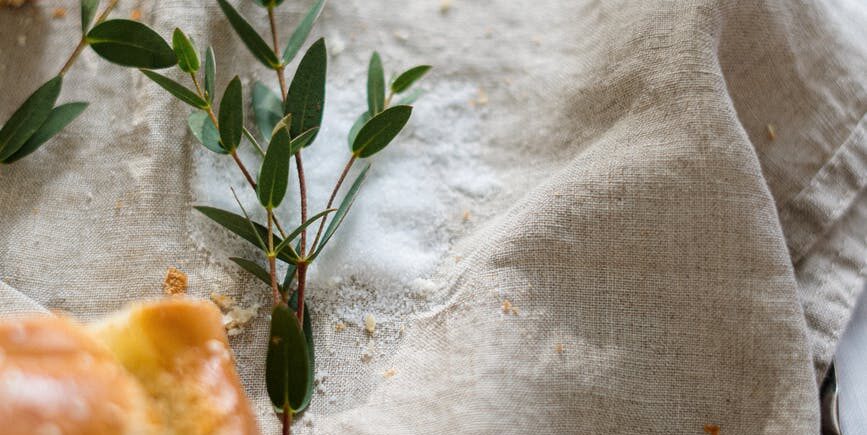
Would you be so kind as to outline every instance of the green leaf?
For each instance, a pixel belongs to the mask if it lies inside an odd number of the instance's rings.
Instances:
[[[320,126],[324,107],[326,71],[327,67],[327,54],[324,39],[320,38],[309,48],[300,62],[287,94],[283,113],[293,115],[290,131],[291,137],[295,137],[312,128]]]
[[[279,60],[274,52],[243,16],[242,16],[225,0],[218,0],[219,5],[227,18],[230,24],[246,46],[255,57],[266,66],[273,69],[278,69],[281,65]]]
[[[394,106],[386,110],[375,116],[362,127],[353,143],[352,152],[357,156],[363,158],[369,157],[386,147],[400,132],[406,124],[410,117],[412,110],[412,106]]]
[[[0,130],[0,161],[4,161],[18,151],[24,144],[44,123],[53,111],[54,105],[62,87],[62,76],[57,76],[45,83],[32,94],[25,101],[12,115]]]
[[[297,412],[303,411],[308,406],[311,399],[313,390],[312,386],[312,382],[314,378],[315,368],[315,358],[313,337],[309,306],[310,306],[309,300],[305,300],[305,309],[303,315],[303,330],[310,360],[309,378],[310,384],[307,394]],[[295,291],[288,303],[289,307],[297,312],[297,299],[298,295]]]
[[[101,0],[80,0],[81,10],[81,24],[82,32],[86,34],[91,24],[99,6]]]
[[[323,10],[326,0],[317,0],[312,6],[291,35],[283,52],[282,59],[284,65],[290,63],[294,58],[309,35],[316,20]]]
[[[213,103],[215,84],[216,68],[214,51],[212,47],[208,47],[205,56],[204,85],[206,96],[209,102]]]
[[[264,283],[270,288],[271,284],[270,273],[258,264],[252,261],[237,257],[230,257],[229,259],[257,278]]]
[[[244,217],[228,211],[212,207],[202,206],[194,206],[195,209],[233,233],[239,236],[245,240],[260,248],[258,238],[267,239],[267,230],[263,225],[253,222],[253,226],[259,234],[258,236],[254,233],[248,220]],[[279,253],[277,258],[285,262],[292,264],[297,263],[297,259],[293,258],[288,252]],[[274,243],[279,244],[281,239],[275,236]]]
[[[272,8],[279,5],[284,1],[282,0],[254,0],[255,3],[263,7],[270,8],[268,7]]]
[[[173,50],[178,60],[178,67],[183,71],[189,73],[194,73],[198,71],[200,67],[200,61],[195,48],[189,38],[185,35],[181,29],[177,28],[174,31],[172,41]]]
[[[89,103],[83,102],[74,102],[60,105],[53,109],[47,119],[40,127],[21,147],[18,151],[4,161],[4,163],[11,163],[20,159],[28,155],[33,152],[64,128],[82,113],[87,107]]]
[[[288,130],[291,123],[292,114],[288,114],[281,118],[274,126],[271,132],[270,136],[273,137],[277,130],[281,129],[285,129],[288,135],[289,131]]]
[[[367,90],[368,104],[368,112],[373,115],[380,113],[384,109],[385,91],[385,81],[382,63],[378,53],[374,52],[370,60],[368,72]]]
[[[124,66],[146,69],[160,69],[174,66],[178,61],[172,49],[165,40],[154,31],[145,25],[137,21],[121,19],[115,19],[102,22],[93,27],[87,34],[86,39],[96,53],[108,61]]]
[[[220,104],[218,120],[221,141],[223,148],[230,152],[234,151],[240,144],[243,133],[244,112],[242,90],[242,86],[239,77],[235,76],[226,87]]]
[[[395,106],[400,105],[410,105],[417,101],[421,96],[425,94],[425,90],[416,88],[418,89],[414,89],[399,99],[395,104]]]
[[[208,107],[208,103],[195,93],[174,80],[155,72],[146,69],[142,69],[141,72],[150,79],[177,98],[182,101],[192,106],[200,109],[204,109]]]
[[[222,148],[220,141],[219,133],[216,127],[210,117],[206,112],[198,110],[191,113],[188,118],[188,125],[191,131],[198,141],[204,145],[208,149],[219,154],[229,154],[226,150]]]
[[[400,93],[406,90],[411,86],[431,69],[431,65],[420,65],[422,66],[417,66],[410,69],[401,74],[392,82],[391,87],[392,92],[396,94]]]
[[[293,230],[290,234],[287,235],[283,242],[275,246],[275,252],[279,252],[283,250],[285,246],[297,237],[310,225],[314,223],[328,214],[338,210],[333,208],[322,211],[311,217],[301,225]]]
[[[351,149],[355,140],[359,132],[366,122],[370,120],[371,116],[369,112],[365,112],[360,115],[353,124],[349,132],[348,137],[348,141],[350,149]]]
[[[292,139],[290,143],[290,155],[293,155],[311,143],[318,132],[319,128],[317,127],[313,127],[300,135]]]
[[[302,327],[295,314],[286,304],[281,304],[275,306],[272,313],[270,337],[266,359],[266,388],[272,403],[276,409],[281,410],[288,407],[293,413],[301,410],[312,384],[310,377],[311,371],[311,361]]]
[[[311,261],[317,257],[326,244],[336,232],[351,207],[370,168],[370,164],[367,164],[359,174],[342,200],[337,212],[333,215],[329,224],[323,234],[323,238],[318,246],[314,247],[315,251],[308,261]]]
[[[272,138],[261,166],[258,181],[257,192],[261,205],[267,209],[272,209],[278,206],[284,197],[287,189],[290,158],[290,140],[286,129],[277,129]]]
[[[265,141],[270,141],[274,127],[279,120],[283,118],[282,103],[281,99],[265,85],[258,81],[254,83],[252,97],[252,104],[256,123],[261,135]]]

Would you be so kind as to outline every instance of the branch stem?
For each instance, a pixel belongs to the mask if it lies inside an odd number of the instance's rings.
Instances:
[[[288,407],[288,405],[286,405],[283,410],[282,423],[282,435],[291,435],[292,411]]]
[[[273,49],[276,56],[280,59],[279,48],[279,40],[275,20],[274,9],[271,5],[268,9],[268,15],[273,44]],[[284,74],[284,67],[281,62],[281,66],[276,69],[277,76],[281,91],[281,100],[285,102],[287,91]]]
[[[58,74],[60,76],[64,76],[75,62],[88,44],[86,37],[86,32],[84,32],[78,44],[70,56],[64,64]],[[111,1],[97,18],[94,25],[98,24],[105,20],[117,4],[119,0],[111,0]]]
[[[272,290],[272,294],[275,306],[280,303],[281,298],[276,276],[277,275],[276,264],[276,254],[274,250],[273,223],[273,210],[268,207],[267,214],[267,220],[268,252],[269,272]]]
[[[355,162],[357,158],[354,153],[345,166],[334,187],[327,203],[325,209],[330,209],[342,184],[351,168]],[[324,228],[326,219],[323,218],[320,223],[315,239],[311,246],[311,251],[318,248],[317,247]]]

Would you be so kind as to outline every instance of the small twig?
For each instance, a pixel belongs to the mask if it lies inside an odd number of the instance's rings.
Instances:
[[[268,7],[268,14],[273,43],[274,55],[280,58],[279,49],[279,40],[276,26],[273,6]],[[281,100],[285,102],[287,91],[284,74],[284,67],[281,61],[281,65],[276,70],[281,91]]]
[[[288,405],[286,405],[283,410],[282,427],[282,435],[291,435],[292,411],[288,407]]]
[[[273,222],[273,210],[268,207],[267,214],[268,256],[270,280],[271,280],[272,293],[275,307],[281,301],[279,288],[277,282],[276,273],[277,275],[276,262],[276,254],[274,251]]]
[[[303,323],[304,299],[304,293],[306,281],[306,272],[307,264],[303,262],[299,262],[297,265],[297,281],[298,279],[297,292],[298,297],[297,300],[297,317],[299,321]]]
[[[345,166],[335,185],[325,208],[330,209],[341,186],[347,175],[357,158],[354,154],[352,156]],[[323,218],[320,223],[315,239],[311,246],[311,251],[317,248],[323,230],[325,226],[326,219]]]
[[[81,38],[78,44],[59,72],[58,76],[64,76],[75,62],[88,44],[86,38],[86,33],[84,33]],[[98,24],[105,20],[117,4],[119,0],[112,0],[98,17],[95,22],[94,25]]]

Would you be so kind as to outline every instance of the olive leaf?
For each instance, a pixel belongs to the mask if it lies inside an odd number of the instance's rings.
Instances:
[[[270,274],[260,265],[252,261],[237,257],[230,257],[229,259],[270,287],[271,285]],[[282,287],[278,287],[282,293]]]
[[[327,226],[322,239],[319,245],[310,249],[315,249],[314,253],[307,261],[311,261],[316,258],[327,243],[335,233],[344,219],[356,197],[359,191],[361,186],[365,179],[370,168],[370,164],[367,164],[358,175],[350,188],[342,200],[337,212],[332,216],[328,226]]]
[[[262,225],[252,221],[252,227],[246,218],[231,212],[212,207],[202,206],[194,206],[195,209],[233,233],[260,248],[259,240],[267,238],[267,229]],[[285,262],[292,264],[297,263],[297,259],[293,257],[285,250],[278,254],[277,258]],[[274,243],[279,244],[281,239],[275,236]],[[253,230],[254,227],[258,233],[258,236]]]
[[[293,155],[309,144],[313,140],[317,133],[319,129],[318,127],[314,127],[304,132],[300,135],[292,139],[290,143],[290,155]]]
[[[399,75],[391,84],[391,91],[396,94],[403,92],[413,85],[418,80],[423,76],[431,69],[431,65],[421,65],[412,68]]]
[[[425,92],[423,89],[419,89],[417,88],[403,95],[394,105],[410,105],[416,102]]]
[[[204,109],[208,107],[208,103],[195,93],[177,82],[167,77],[153,71],[142,69],[141,71],[144,75],[177,98],[182,101],[192,106],[200,109]]]
[[[213,103],[215,84],[216,70],[215,55],[212,47],[208,47],[205,56],[204,83],[205,93],[209,103]]]
[[[87,107],[89,103],[83,102],[75,102],[59,105],[53,109],[44,123],[39,128],[16,152],[2,162],[5,163],[12,163],[28,155],[36,150],[42,145],[59,132],[80,115]]]
[[[382,63],[378,53],[374,52],[371,57],[368,70],[367,92],[368,104],[368,111],[371,115],[375,115],[381,112],[384,108],[385,92],[385,81]]]
[[[110,62],[125,66],[146,69],[160,69],[172,66],[178,62],[174,52],[167,42],[154,31],[145,25],[137,21],[122,19],[114,19],[97,24],[87,33],[86,40],[97,54]]]
[[[82,32],[86,34],[95,16],[101,0],[80,0],[81,12],[81,24]]]
[[[351,149],[355,140],[359,132],[366,122],[370,120],[371,116],[369,112],[364,112],[358,117],[351,127],[348,136],[348,141],[350,149]]]
[[[281,63],[274,52],[243,16],[240,15],[235,8],[230,5],[226,0],[218,0],[218,4],[224,13],[232,27],[241,39],[244,44],[257,59],[266,66],[272,69],[276,69],[280,67]]]
[[[195,48],[189,38],[185,35],[181,29],[177,28],[173,31],[172,44],[173,50],[178,60],[178,67],[183,71],[189,73],[194,73],[198,71],[200,67],[200,63],[198,55]]]
[[[400,132],[409,119],[412,111],[412,106],[394,106],[389,108],[375,116],[364,125],[353,142],[352,151],[357,157],[365,158],[373,155],[387,146]]]
[[[191,113],[188,118],[188,125],[191,131],[198,141],[204,145],[208,149],[219,154],[229,154],[222,146],[220,142],[219,132],[210,117],[205,111],[198,110]]]
[[[28,139],[36,133],[48,118],[54,109],[54,105],[62,87],[62,76],[56,76],[44,84],[28,97],[25,101],[12,115],[0,130],[0,161],[4,161],[18,151]]]
[[[242,86],[239,77],[235,76],[227,86],[221,99],[218,118],[220,137],[223,148],[230,152],[234,151],[239,146],[243,132],[244,110],[243,105]]]
[[[310,362],[309,367],[309,376],[308,381],[310,382],[307,393],[296,412],[302,411],[308,406],[311,399],[313,391],[312,384],[315,375],[315,357],[313,336],[312,329],[312,322],[310,316],[310,305],[309,301],[305,301],[305,309],[303,315],[303,322],[302,324]],[[294,292],[288,303],[289,307],[297,312],[297,303],[298,293]]]
[[[261,205],[269,210],[278,206],[284,197],[287,189],[290,157],[290,139],[286,129],[277,129],[270,142],[261,166],[257,186],[257,193]]]
[[[295,137],[312,128],[320,126],[324,107],[327,60],[327,54],[324,39],[320,38],[309,48],[300,62],[287,93],[283,113],[293,115],[290,131],[291,136]]]
[[[261,135],[265,141],[270,141],[272,135],[272,131],[277,123],[283,117],[282,102],[278,96],[265,85],[258,81],[254,83],[252,95],[252,105],[257,126]]]
[[[290,63],[294,58],[309,35],[316,20],[323,10],[326,0],[317,0],[310,8],[307,13],[291,35],[283,52],[282,59],[284,65]]]
[[[303,409],[305,398],[312,386],[310,375],[311,371],[310,367],[311,363],[305,337],[300,323],[292,310],[284,302],[276,305],[272,311],[270,337],[266,358],[266,387],[270,399],[274,407],[281,412],[287,408],[291,412],[297,412]]]
[[[283,250],[286,246],[289,243],[297,237],[310,225],[323,218],[328,214],[337,211],[337,209],[331,208],[318,213],[306,220],[303,224],[296,228],[290,233],[286,237],[280,244],[275,246],[275,252],[279,252]]]

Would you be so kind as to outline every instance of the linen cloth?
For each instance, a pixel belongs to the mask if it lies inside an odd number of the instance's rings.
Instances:
[[[479,126],[481,156],[511,187],[488,204],[493,216],[454,243],[455,260],[444,258],[436,278],[448,284],[437,303],[409,319],[406,330],[372,364],[359,360],[357,341],[366,339],[361,330],[334,332],[334,312],[316,315],[317,365],[330,375],[330,391],[318,394],[295,430],[320,434],[702,433],[705,425],[718,425],[725,434],[818,433],[818,385],[863,284],[867,215],[867,125],[867,7],[856,1],[706,0],[686,1],[502,0],[435,2],[345,0],[328,4],[315,32],[342,38],[344,53],[331,58],[329,87],[362,84],[369,49],[436,67],[433,93],[464,83],[485,88],[488,102]],[[235,252],[207,251],[190,239],[192,228],[210,224],[192,213],[196,144],[183,125],[187,110],[135,71],[108,64],[88,52],[67,77],[61,100],[91,100],[89,112],[36,154],[0,170],[0,310],[62,309],[87,320],[141,297],[155,297],[168,264],[189,272],[194,296],[206,296],[214,287],[239,294],[255,284],[249,277],[209,259]],[[54,75],[79,34],[77,19],[52,20],[51,2],[0,13],[2,120],[41,82]],[[140,9],[143,20],[167,37],[175,26],[214,45],[220,59],[236,59],[230,70],[246,79],[270,79],[231,32],[215,3],[189,0],[121,2],[117,17]],[[243,379],[258,408],[263,433],[278,433],[261,378],[267,320],[261,316],[232,342]],[[409,143],[436,147],[437,138],[424,137],[424,125],[438,122],[434,114],[415,119]],[[278,11],[279,22],[296,22],[308,4],[288,1]],[[241,2],[240,10],[265,30],[263,15],[252,2]],[[514,315],[502,311],[504,298],[518,309]],[[392,379],[381,376],[387,367],[397,371]],[[74,12],[74,2],[58,2]]]

